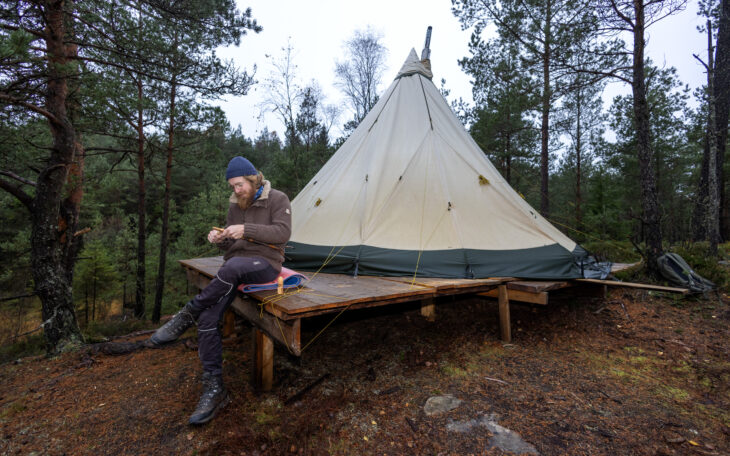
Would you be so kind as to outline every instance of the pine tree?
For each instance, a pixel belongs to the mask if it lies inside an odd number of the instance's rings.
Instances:
[[[73,19],[74,2],[31,2],[20,4],[4,1],[0,15],[0,46],[9,62],[0,67],[0,101],[21,126],[28,117],[34,120],[43,119],[47,121],[51,140],[36,180],[27,179],[6,170],[2,172],[0,187],[12,195],[29,210],[32,225],[31,240],[31,261],[35,292],[41,298],[44,333],[48,352],[55,353],[82,342],[83,338],[78,327],[72,301],[72,277],[81,238],[76,236],[79,212],[83,195],[84,150],[74,124],[76,111],[73,96],[80,77],[78,46],[70,45],[68,38],[78,36],[77,24]],[[30,187],[35,191],[28,193],[26,187]]]
[[[470,44],[470,51],[473,57],[461,59],[460,65],[474,79],[473,94],[476,106],[471,113],[473,120],[470,130],[472,136],[480,147],[498,168],[507,181],[512,185],[536,163],[535,153],[538,137],[529,115],[534,102],[530,82],[521,64],[519,43],[514,41],[505,41],[500,38],[486,42],[481,41],[478,35],[473,35]],[[514,168],[519,168],[517,176],[513,176]]]
[[[689,229],[693,171],[699,161],[694,149],[688,143],[687,88],[682,86],[674,68],[660,69],[648,62],[646,69],[646,102],[650,107],[649,116],[652,156],[652,165],[656,197],[662,204],[663,219],[661,229],[671,241],[683,240],[689,236]],[[613,156],[608,157],[607,162],[623,179],[619,186],[624,189],[623,197],[628,216],[639,222],[634,231],[639,234],[637,239],[649,243],[647,228],[642,217],[643,201],[635,197],[642,192],[642,173],[636,152],[637,142],[633,95],[615,97],[610,110],[610,125],[617,138]]]
[[[630,74],[622,79],[631,83],[632,92],[634,125],[636,133],[636,148],[640,173],[642,212],[642,231],[647,245],[644,253],[648,273],[659,276],[657,260],[663,251],[659,201],[657,195],[654,158],[654,152],[651,146],[650,108],[647,99],[645,64],[646,28],[657,21],[683,8],[686,0],[668,0],[664,1],[650,0],[616,1],[604,1],[597,9],[608,33],[627,32],[632,36],[631,56],[632,60]]]
[[[585,178],[590,175],[590,168],[596,155],[594,150],[602,140],[606,118],[601,97],[605,85],[600,83],[592,84],[587,83],[588,75],[580,73],[575,73],[568,78],[568,89],[563,100],[562,108],[556,113],[558,129],[567,137],[567,148],[564,155],[562,165],[563,170],[573,176],[571,204],[574,210],[572,217],[575,227],[579,232],[583,232],[583,206]]]
[[[465,27],[475,27],[474,34],[479,35],[491,25],[496,25],[498,34],[505,45],[517,41],[521,49],[520,55],[526,72],[531,78],[531,87],[536,103],[534,107],[540,114],[540,212],[546,217],[549,213],[549,178],[550,156],[551,132],[551,116],[554,102],[563,96],[566,76],[575,72],[591,73],[596,81],[610,73],[623,61],[617,53],[615,41],[601,42],[597,41],[598,27],[592,4],[575,0],[452,0],[453,12]],[[576,68],[573,57],[578,54],[588,57],[579,59],[584,65]]]
[[[218,46],[237,44],[248,29],[258,33],[262,29],[251,17],[250,9],[241,14],[227,0],[211,1],[206,2],[192,1],[179,2],[165,12],[160,19],[165,46],[159,50],[167,63],[167,79],[158,83],[157,89],[167,93],[167,130],[166,159],[160,249],[152,321],[159,322],[165,278],[165,271],[169,238],[169,220],[173,158],[176,147],[175,133],[178,128],[205,127],[209,123],[204,113],[206,107],[199,104],[204,100],[216,99],[224,95],[245,95],[253,82],[253,78],[245,72],[239,71],[233,63],[221,61],[214,52]]]

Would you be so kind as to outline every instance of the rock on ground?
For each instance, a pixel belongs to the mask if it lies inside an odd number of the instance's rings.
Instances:
[[[429,398],[424,405],[424,411],[426,415],[431,416],[452,410],[458,407],[462,402],[461,400],[451,395],[446,395],[442,396],[434,396]]]
[[[539,452],[529,443],[523,440],[519,434],[498,424],[496,415],[483,415],[476,419],[465,421],[453,421],[447,424],[447,430],[460,433],[470,433],[475,431],[475,428],[483,427],[489,430],[493,435],[489,442],[489,449],[494,448],[498,448],[503,451],[521,454],[528,454],[539,455]]]

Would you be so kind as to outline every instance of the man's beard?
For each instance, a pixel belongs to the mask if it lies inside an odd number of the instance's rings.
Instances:
[[[254,201],[255,194],[256,193],[252,192],[249,194],[236,195],[237,201],[237,203],[240,209],[244,210],[251,206],[252,205]]]

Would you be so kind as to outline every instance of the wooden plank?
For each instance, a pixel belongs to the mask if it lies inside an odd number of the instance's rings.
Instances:
[[[206,287],[211,280],[211,278],[204,275],[193,269],[186,268],[186,274],[188,282],[194,286],[201,290]]]
[[[195,258],[196,259],[179,260],[180,264],[184,267],[195,270],[210,278],[214,278],[219,268],[223,265],[224,261],[222,255],[217,257]]]
[[[525,302],[534,304],[547,305],[549,293],[547,292],[543,292],[533,293],[509,289],[509,297],[511,301]],[[493,298],[499,298],[498,290],[495,289],[484,292],[478,294],[481,296],[485,296]]]
[[[573,286],[574,284],[569,281],[512,281],[508,283],[508,288],[510,291],[515,290],[530,293],[536,293],[549,291]]]
[[[337,309],[359,303],[370,301],[386,301],[406,297],[415,300],[434,295],[434,289],[422,286],[414,286],[370,276],[362,276],[354,277],[337,274],[327,274],[321,273],[305,283],[305,288],[287,292],[283,295],[277,295],[275,290],[270,290],[248,294],[266,304],[267,310],[270,306],[290,316],[299,314],[328,309]]]
[[[391,281],[403,283],[417,287],[424,287],[435,288],[439,290],[450,288],[466,288],[484,285],[494,285],[516,279],[507,277],[503,278],[465,279],[439,278],[416,277],[415,284],[412,276],[394,277],[359,276],[357,278],[340,274],[329,274],[319,273],[316,277],[325,276],[334,276],[346,278],[350,278],[355,280],[366,277],[374,279]],[[223,256],[211,257],[182,260],[178,260],[184,267],[195,270],[211,278],[214,277],[220,267],[224,263]]]
[[[300,313],[293,315],[288,315],[284,314],[283,321],[289,321],[294,318],[302,319],[321,315],[330,314],[343,311],[343,309],[348,310],[354,310],[377,307],[403,303],[418,301],[420,297],[405,296],[403,297],[378,301],[365,301],[352,304],[348,304],[342,307],[331,308],[319,310],[309,311],[305,313]]]
[[[351,309],[361,309],[382,306],[399,303],[416,301],[424,299],[424,297],[446,296],[454,294],[462,294],[465,292],[450,289],[443,292],[426,295],[422,294],[404,295],[393,298],[381,299],[383,298],[365,300],[356,302],[341,302],[338,306],[321,308],[315,305],[309,308],[299,309],[298,313],[290,314],[285,313],[278,309],[271,310],[272,304],[265,304],[265,308],[269,311],[274,312],[281,320],[289,320],[295,318],[305,318],[313,316],[326,314],[340,311],[344,308]],[[305,289],[292,299],[302,300],[306,300],[310,290]],[[497,287],[494,285],[469,290],[467,293],[478,293]]]
[[[262,312],[255,301],[248,299],[243,299],[239,296],[232,302],[231,306],[237,313],[245,318],[271,338],[281,344],[291,352],[294,356],[301,356],[301,320],[297,319],[286,321],[280,319],[266,311]]]
[[[435,306],[433,298],[429,298],[421,300],[421,315],[425,317],[429,322],[434,322],[436,318]]]
[[[671,287],[637,283],[595,279],[575,279],[576,282],[599,284],[608,286],[641,289],[674,293],[685,294],[689,294],[691,290],[684,288]]]
[[[500,322],[500,328],[501,340],[505,342],[511,342],[511,329],[510,316],[508,288],[506,284],[498,285],[499,318]]]
[[[253,385],[256,390],[263,391],[271,391],[273,384],[273,365],[274,360],[273,341],[263,332],[256,328],[253,328],[253,348],[254,352],[252,357],[253,361],[252,371],[253,379]]]
[[[423,299],[438,296],[462,293],[475,293],[486,291],[511,278],[463,279],[422,278],[418,284],[411,283],[413,278],[405,277],[388,278],[368,276],[353,277],[340,274],[327,274],[321,273],[305,283],[305,287],[289,290],[282,295],[277,295],[275,290],[267,290],[247,295],[262,302],[266,311],[283,320],[289,320],[326,313],[339,311],[343,308],[362,308]],[[189,282],[201,288],[205,287],[223,262],[222,257],[183,260],[179,262],[187,269]]]
[[[417,277],[414,281],[414,277],[382,277],[382,279],[392,281],[426,287],[433,288],[439,291],[443,291],[449,289],[456,289],[469,288],[490,285],[497,285],[504,282],[506,279],[498,278],[472,279],[433,278],[423,277]]]

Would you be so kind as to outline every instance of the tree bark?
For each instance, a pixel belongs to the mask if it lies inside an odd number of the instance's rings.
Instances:
[[[721,6],[720,17],[715,51],[714,92],[716,123],[717,146],[716,167],[721,213],[720,231],[721,239],[730,239],[730,210],[727,203],[725,188],[725,176],[723,172],[728,134],[728,123],[730,115],[730,0],[721,0]]]
[[[88,327],[89,321],[89,312],[88,291],[88,283],[85,283],[84,287],[85,299],[85,327]]]
[[[696,199],[692,217],[692,239],[696,242],[706,239],[706,202],[709,196],[708,190],[709,164],[709,143],[710,139],[705,132],[703,148],[703,157],[701,166],[700,175]]]
[[[504,175],[508,185],[512,186],[511,177],[511,152],[512,154],[511,145],[513,133],[511,128],[512,122],[512,117],[511,106],[509,103],[507,106],[507,116],[506,123],[508,127],[507,130],[505,150],[505,157],[503,162],[505,167],[503,175]]]
[[[582,92],[578,94],[576,101],[576,142],[575,146],[576,154],[576,188],[575,199],[576,197],[575,209],[576,227],[578,230],[582,230],[582,220],[581,205],[582,201],[581,184],[581,158],[582,146],[581,135],[582,107],[581,103],[582,99]]]
[[[80,205],[83,194],[82,184],[84,160],[84,152],[77,140],[76,132],[67,111],[68,81],[74,71],[73,65],[68,62],[75,56],[77,48],[65,44],[67,30],[66,15],[63,2],[44,2],[42,5],[48,25],[44,31],[48,62],[48,79],[45,99],[47,111],[52,115],[49,122],[53,145],[46,166],[39,175],[31,209],[32,226],[31,235],[31,260],[34,288],[42,303],[42,315],[47,353],[56,353],[84,342],[78,326],[72,298],[72,279],[79,239],[73,236],[76,230]]]
[[[651,275],[659,276],[657,260],[662,253],[662,239],[652,145],[650,137],[650,129],[649,108],[646,96],[644,57],[645,43],[644,39],[645,27],[645,13],[643,0],[634,0],[635,21],[633,31],[633,69],[632,87],[638,158],[640,170],[641,196],[643,215],[642,222],[645,234],[647,270]]]
[[[97,266],[95,264],[94,269],[94,274],[92,290],[92,321],[95,321],[96,319],[95,315],[96,311],[96,307],[97,285],[97,275],[96,277],[97,272],[96,270]]]
[[[166,255],[168,246],[169,216],[169,208],[172,164],[174,147],[174,125],[175,115],[176,87],[174,76],[170,88],[170,112],[167,151],[167,157],[162,221],[159,262],[156,283],[156,290],[155,299],[152,316],[152,321],[158,323],[160,319],[162,299],[164,288],[164,281],[166,265]]]
[[[138,140],[137,161],[138,191],[138,222],[137,226],[138,234],[136,280],[136,299],[134,313],[137,318],[143,318],[145,314],[145,297],[146,291],[145,280],[146,276],[145,259],[146,223],[145,216],[146,212],[145,201],[146,196],[145,183],[144,131],[143,126],[143,106],[142,108],[143,88],[142,82],[138,75],[137,83],[138,107],[138,115],[137,130]]]
[[[508,133],[506,140],[506,152],[505,156],[503,160],[503,174],[508,184],[508,185],[512,185],[511,178],[511,140],[512,134]]]
[[[540,212],[545,217],[549,217],[549,195],[548,191],[549,167],[549,120],[551,93],[550,82],[551,37],[551,12],[552,0],[547,0],[545,4],[546,11],[544,29],[544,41],[545,39],[543,58],[543,80],[542,103],[541,144],[541,163],[540,167],[541,175],[541,199]]]
[[[708,62],[706,66],[707,71],[708,89],[708,130],[707,135],[709,147],[708,150],[708,170],[717,170],[716,164],[717,158],[716,110],[714,83],[714,70],[712,40],[712,28],[709,18],[707,22],[708,46]],[[720,234],[720,229],[719,222],[720,218],[719,205],[718,172],[708,172],[708,179],[707,183],[708,191],[706,203],[705,228],[709,245],[709,254],[713,256],[717,256],[717,251]]]

